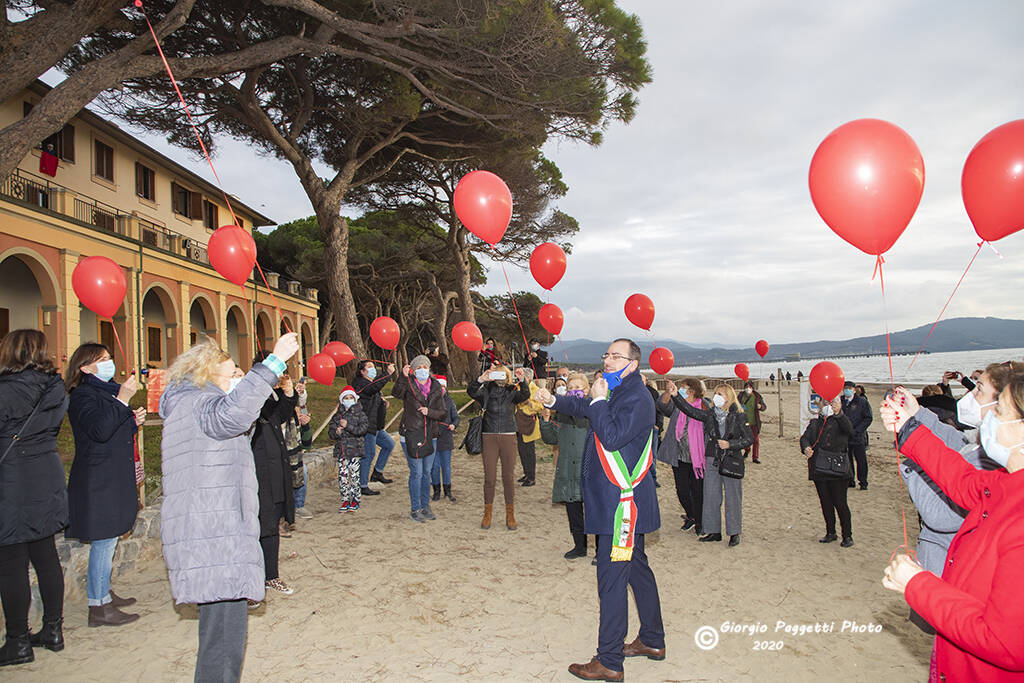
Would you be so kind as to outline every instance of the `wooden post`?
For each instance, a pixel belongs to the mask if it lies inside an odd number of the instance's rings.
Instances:
[[[144,433],[143,435],[144,425],[140,425],[138,428],[136,439],[137,439],[140,463],[145,473]],[[145,507],[146,503],[145,484],[145,474],[142,483],[138,485],[139,500],[142,507]]]
[[[779,436],[784,437],[784,415],[782,394],[781,387],[781,379],[782,377],[781,368],[778,368],[776,375],[776,380],[778,397],[779,417]]]

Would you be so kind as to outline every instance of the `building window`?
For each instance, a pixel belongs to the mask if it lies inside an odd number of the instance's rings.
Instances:
[[[203,199],[201,194],[190,190],[172,181],[173,211],[178,214],[190,219],[199,220],[203,218]]]
[[[10,330],[10,310],[6,308],[0,308],[0,338],[6,336]]]
[[[109,146],[98,140],[95,141],[95,168],[94,175],[109,181],[113,182],[114,178],[113,157],[113,149]]]
[[[40,149],[56,156],[60,159],[72,163],[75,161],[74,126],[70,124],[66,124],[61,130],[51,135],[43,140],[38,147]],[[33,107],[29,102],[23,102],[23,115],[27,116]]]
[[[147,325],[146,333],[147,345],[147,363],[152,364],[158,364],[162,363],[162,337],[163,331],[161,326],[155,325]]]
[[[102,344],[106,345],[110,349],[115,349],[115,338],[114,329],[112,323],[108,321],[100,320],[98,323],[98,338]]]
[[[218,206],[204,198],[202,203],[203,211],[203,221],[206,228],[210,230],[215,230],[219,228],[218,217]]]
[[[136,194],[140,197],[151,201],[155,201],[155,171],[152,169],[140,163],[136,162],[135,166],[136,172]]]

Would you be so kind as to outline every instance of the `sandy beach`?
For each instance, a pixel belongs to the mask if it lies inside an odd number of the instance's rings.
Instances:
[[[281,576],[295,588],[294,596],[273,595],[251,614],[243,681],[401,680],[406,681],[569,681],[568,663],[588,661],[596,649],[598,609],[594,568],[588,559],[568,561],[561,556],[571,545],[564,508],[550,503],[552,466],[546,446],[539,454],[537,486],[515,490],[519,531],[509,532],[498,520],[489,531],[481,529],[482,469],[479,457],[456,451],[453,462],[456,503],[433,503],[438,520],[421,525],[408,520],[407,466],[396,451],[385,472],[396,480],[354,513],[337,513],[337,486],[327,481],[311,487],[307,507],[316,514],[281,544]],[[908,610],[901,596],[881,588],[882,571],[902,539],[899,484],[890,440],[876,420],[882,388],[870,387],[869,400],[876,413],[868,454],[871,470],[869,491],[850,491],[855,547],[816,543],[825,530],[818,502],[797,444],[797,382],[784,388],[785,437],[778,437],[778,403],[772,387],[764,388],[768,410],[761,443],[763,465],[747,464],[741,545],[698,543],[693,532],[683,532],[670,467],[659,466],[662,530],[648,537],[648,554],[659,583],[667,640],[666,661],[626,660],[626,680],[655,681],[816,680],[826,673],[836,681],[925,680],[932,640],[906,621]],[[138,597],[141,620],[122,628],[87,628],[85,603],[66,603],[65,652],[36,651],[36,662],[3,671],[10,681],[191,681],[196,651],[197,615],[195,608],[173,606],[163,563],[158,559],[143,563],[135,574],[114,580],[118,594]],[[714,649],[700,650],[693,636],[702,625],[721,631],[725,622],[749,627],[746,633],[722,632]],[[916,539],[917,516],[906,498],[908,528]],[[629,637],[635,636],[637,624],[632,612]]]

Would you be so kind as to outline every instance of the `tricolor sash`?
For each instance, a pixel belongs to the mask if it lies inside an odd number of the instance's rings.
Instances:
[[[631,559],[634,546],[634,537],[637,508],[634,501],[634,489],[642,480],[652,465],[652,446],[654,433],[652,429],[641,456],[632,473],[628,469],[618,451],[606,451],[595,432],[594,438],[600,461],[605,474],[609,481],[620,489],[620,499],[616,510],[613,528],[613,546],[611,550],[611,561],[627,561]]]

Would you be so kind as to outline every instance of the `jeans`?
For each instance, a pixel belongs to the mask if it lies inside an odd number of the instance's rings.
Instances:
[[[245,653],[247,622],[247,603],[245,599],[199,604],[199,641],[194,679],[195,683],[233,683],[239,680]]]
[[[412,512],[429,507],[430,497],[430,472],[435,458],[434,454],[421,458],[413,458],[409,456],[406,440],[401,441],[409,468],[409,485],[410,503]]]
[[[296,509],[305,507],[306,496],[308,483],[308,472],[305,463],[302,464],[303,474],[303,484],[301,487],[294,490],[294,504]]]
[[[374,460],[376,446],[380,446],[379,457],[375,468],[377,472],[383,472],[395,444],[391,436],[384,429],[379,431],[367,433],[364,438],[365,454],[360,463],[360,486],[365,489],[368,485],[370,470]]]
[[[99,606],[109,603],[112,599],[109,593],[112,567],[112,560],[118,540],[118,536],[109,539],[95,540],[90,543],[89,560],[87,574],[87,594],[89,606]]]
[[[452,450],[442,451],[436,450],[436,439],[435,441],[435,457],[433,465],[431,469],[431,484],[438,485],[442,483],[447,486],[451,486],[451,460]]]

